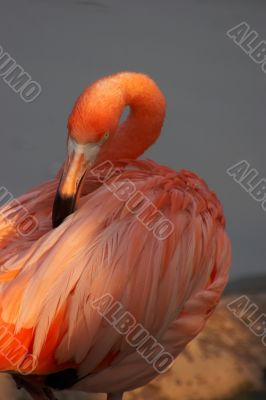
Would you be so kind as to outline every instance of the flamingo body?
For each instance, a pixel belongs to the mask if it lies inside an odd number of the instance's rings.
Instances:
[[[38,220],[38,228],[25,238],[16,233],[16,211],[10,203],[0,209],[2,217],[0,225],[0,284],[1,326],[23,345],[36,362],[34,366],[22,357],[19,366],[13,363],[4,351],[0,351],[0,370],[18,372],[22,371],[30,374],[29,379],[45,383],[46,376],[62,371],[75,371],[77,379],[72,382],[72,389],[90,392],[120,393],[146,384],[158,374],[152,363],[148,363],[128,342],[127,336],[119,333],[92,304],[107,295],[117,302],[158,341],[165,351],[175,358],[201,330],[218,303],[227,281],[230,262],[230,243],[226,233],[222,207],[215,194],[209,190],[205,182],[194,173],[184,170],[178,172],[150,161],[130,160],[118,161],[116,155],[110,160],[111,151],[106,147],[96,163],[96,170],[90,170],[85,177],[80,198],[75,212],[67,217],[55,230],[52,226],[51,213],[57,188],[60,183],[60,175],[19,198],[19,202]],[[161,236],[156,229],[155,209],[170,224],[169,235]],[[107,159],[111,168],[100,168]],[[12,224],[6,219],[6,215],[13,215]],[[123,156],[130,156],[133,150],[129,149]],[[162,110],[159,124],[165,114]],[[11,341],[10,348],[10,352],[15,344]]]

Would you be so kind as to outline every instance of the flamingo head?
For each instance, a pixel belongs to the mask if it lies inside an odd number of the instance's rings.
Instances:
[[[102,78],[83,91],[76,102],[68,120],[68,157],[65,163],[64,170],[59,185],[53,208],[53,226],[57,227],[70,214],[74,211],[76,203],[86,171],[95,165],[106,160],[135,159],[145,151],[150,145],[154,143],[160,134],[165,114],[165,98],[153,80],[144,74],[129,72],[123,72]],[[120,124],[121,117],[126,106],[130,107],[130,113],[124,122]]]
[[[124,107],[124,102],[122,92],[118,87],[116,83],[107,78],[105,78],[96,82],[82,93],[77,100],[69,117],[68,122],[68,155],[58,189],[54,203],[53,212],[53,226],[56,227],[61,224],[66,217],[74,211],[77,199],[86,171],[94,166],[100,153],[108,146],[119,124],[120,117]]]

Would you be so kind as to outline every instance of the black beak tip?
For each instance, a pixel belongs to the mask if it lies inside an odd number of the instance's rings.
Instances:
[[[67,217],[73,213],[75,209],[76,197],[77,196],[61,196],[59,192],[57,192],[54,202],[53,206],[52,217],[52,224],[53,228],[57,228]]]

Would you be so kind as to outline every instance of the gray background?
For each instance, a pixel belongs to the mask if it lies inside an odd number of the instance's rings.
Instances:
[[[167,119],[160,140],[147,152],[146,156],[176,169],[187,168],[199,173],[218,194],[223,203],[227,219],[227,226],[233,247],[233,261],[232,278],[265,271],[265,236],[266,214],[257,202],[226,174],[226,169],[240,160],[245,159],[259,171],[261,178],[266,177],[265,153],[266,141],[265,122],[266,76],[254,62],[226,36],[226,31],[244,20],[266,40],[266,0],[124,0],[98,1],[76,0],[0,0],[0,44],[43,88],[41,96],[31,104],[26,104],[0,79],[1,132],[0,163],[0,186],[4,186],[16,196],[34,185],[53,176],[56,172],[65,155],[66,120],[74,100],[83,88],[95,79],[120,70],[133,70],[148,73],[156,80],[168,99]]]

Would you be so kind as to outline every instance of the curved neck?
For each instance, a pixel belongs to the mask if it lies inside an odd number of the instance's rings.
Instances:
[[[128,117],[111,135],[110,141],[107,141],[97,159],[97,163],[107,160],[130,159],[135,159],[154,143],[160,134],[164,122],[166,103],[163,95],[153,80],[145,75],[136,73],[120,73],[112,77],[122,94],[123,101],[119,110],[119,117],[120,119],[125,107],[129,106],[130,110]]]

